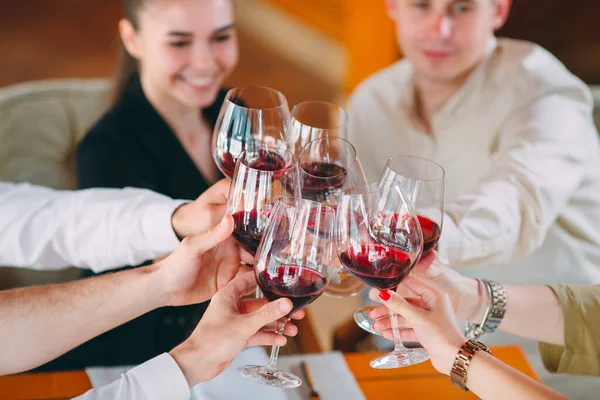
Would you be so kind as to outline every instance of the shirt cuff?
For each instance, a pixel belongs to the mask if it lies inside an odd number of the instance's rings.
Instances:
[[[147,400],[162,400],[166,399],[181,400],[189,400],[191,395],[190,389],[186,380],[181,370],[173,358],[168,353],[164,353],[132,369],[125,374],[128,375],[137,381],[144,392]]]
[[[183,200],[170,200],[167,202],[163,202],[150,205],[146,208],[143,218],[143,223],[142,228],[145,235],[148,240],[151,249],[158,254],[166,254],[175,250],[180,243],[172,227],[172,216],[175,210],[182,205],[190,202]]]

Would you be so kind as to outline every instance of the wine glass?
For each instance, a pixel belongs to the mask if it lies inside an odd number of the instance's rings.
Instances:
[[[278,201],[273,209],[263,238],[258,248],[254,270],[258,284],[267,299],[273,301],[284,297],[292,300],[293,308],[284,323],[278,322],[277,334],[282,334],[290,315],[307,306],[322,294],[329,282],[332,263],[336,256],[334,243],[335,223],[335,213],[333,209],[322,204],[306,200],[286,198]],[[276,364],[279,351],[279,346],[273,346],[269,362],[266,366],[250,365],[238,368],[242,376],[253,381],[276,387],[293,388],[302,385],[302,380],[293,374],[277,369]]]
[[[398,185],[415,211],[422,230],[424,242],[423,247],[423,256],[435,248],[440,237],[442,228],[444,209],[445,171],[441,166],[430,160],[416,156],[400,155],[389,159],[378,183],[379,187],[383,189],[391,185]],[[354,319],[361,328],[373,334],[379,334],[372,328],[375,321],[370,317],[369,312],[375,307],[366,305],[355,312]]]
[[[314,140],[305,145],[298,157],[300,191],[303,198],[323,203],[335,208],[340,193],[349,188],[362,186],[366,184],[363,170],[354,147],[351,143],[341,137],[326,136]],[[327,296],[338,297],[347,297],[359,294],[365,287],[364,283],[349,275],[339,262],[337,270],[333,275],[326,291]]]
[[[398,184],[416,212],[424,236],[423,256],[435,248],[440,237],[442,229],[444,209],[445,175],[444,169],[438,164],[425,158],[407,155],[400,155],[389,159],[379,182],[380,187]]]
[[[227,207],[227,213],[233,216],[234,222],[233,236],[244,249],[254,256],[264,232],[268,221],[271,209],[278,199],[282,197],[300,197],[298,182],[298,173],[296,160],[292,153],[281,148],[258,145],[253,145],[242,152],[239,156],[234,175],[231,185]],[[282,179],[288,183],[289,187],[283,188]]]
[[[222,173],[231,179],[233,175],[237,158],[242,151],[255,144],[260,144],[276,147],[287,148],[286,135],[289,122],[289,109],[287,101],[284,95],[278,91],[267,87],[255,86],[245,86],[229,90],[224,101],[215,125],[212,144],[214,161]]]
[[[337,245],[339,259],[347,272],[367,284],[379,290],[395,290],[405,277],[409,275],[419,259],[423,248],[423,238],[419,223],[410,203],[406,201],[398,185],[389,185],[381,189],[370,190],[368,186],[349,191],[341,196],[337,208]],[[373,368],[383,369],[396,368],[417,364],[430,358],[427,352],[405,348],[400,340],[395,313],[390,311],[395,348],[392,352],[372,360],[370,364]]]
[[[298,156],[298,162],[300,179],[299,181],[302,198],[323,203],[335,207],[339,193],[348,188],[365,185],[364,173],[355,149],[351,143],[341,137],[321,137],[306,144]]]
[[[332,103],[321,101],[305,101],[294,106],[291,113],[290,130],[288,137],[290,148],[297,157],[303,148],[310,142],[316,139],[331,136],[347,139],[347,127],[348,117],[345,111],[339,106]]]

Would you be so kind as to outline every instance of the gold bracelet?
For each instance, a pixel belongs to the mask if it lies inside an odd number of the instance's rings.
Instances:
[[[469,340],[459,349],[452,368],[450,372],[450,379],[453,385],[464,391],[469,391],[467,384],[467,378],[468,368],[473,357],[481,350],[486,352],[492,354],[489,348],[482,343],[474,340]]]

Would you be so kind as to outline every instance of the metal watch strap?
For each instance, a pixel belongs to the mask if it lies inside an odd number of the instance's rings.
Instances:
[[[465,333],[468,339],[478,339],[483,333],[491,333],[495,331],[503,319],[505,313],[507,302],[507,296],[504,288],[498,282],[483,280],[485,285],[490,299],[482,321],[480,324],[467,323]]]
[[[450,379],[453,385],[464,391],[469,391],[467,384],[467,375],[469,366],[472,359],[480,350],[482,350],[490,354],[492,354],[489,348],[482,343],[474,340],[469,340],[459,349],[452,368],[450,372]]]

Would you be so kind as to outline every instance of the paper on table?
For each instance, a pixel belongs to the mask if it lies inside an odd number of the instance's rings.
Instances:
[[[256,365],[265,365],[269,362],[267,355],[262,348],[251,348],[241,353],[223,373],[212,381],[203,383],[194,388],[192,398],[194,400],[223,400],[246,399],[277,400],[304,400],[308,398],[309,390],[306,384],[296,389],[278,389],[249,381],[241,377],[237,371],[237,367],[249,364]],[[302,377],[300,370],[300,361],[305,361],[312,375],[315,388],[319,393],[321,400],[366,400],[352,373],[349,369],[342,354],[338,352],[333,353],[292,356],[279,356],[278,367]]]
[[[300,363],[305,361],[310,372],[313,380],[314,389],[318,392],[321,400],[366,400],[353,374],[350,370],[341,352],[331,352],[329,353],[292,356],[281,356],[278,362],[278,367],[286,371],[293,373],[302,378]],[[309,386],[305,383],[297,389],[286,391],[287,396],[287,400],[304,400],[309,398]]]

